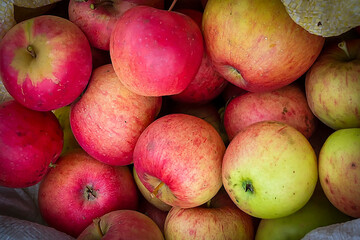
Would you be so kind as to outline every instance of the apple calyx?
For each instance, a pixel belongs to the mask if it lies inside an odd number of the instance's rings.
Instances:
[[[112,6],[114,2],[111,0],[102,0],[98,1],[94,3],[90,4],[90,8],[93,10],[95,10],[97,7],[102,6]]]
[[[28,52],[32,57],[32,58],[36,58],[36,53],[32,45],[28,45],[26,49]]]
[[[91,186],[86,186],[86,188],[84,192],[84,195],[86,199],[92,201],[96,199],[97,197],[97,193],[93,187]]]
[[[341,41],[343,42],[338,43],[338,47],[343,50],[349,59],[351,58],[347,48],[346,42],[345,41]]]
[[[100,221],[101,223],[101,219],[99,218],[95,218],[93,221],[94,225],[95,223],[96,229],[97,231],[100,236],[103,237],[105,235],[102,230],[101,228]]]
[[[248,181],[244,181],[242,184],[242,186],[246,193],[247,192],[254,193],[254,188],[251,181],[247,180]]]
[[[165,183],[161,181],[154,189],[151,194],[151,196],[150,194],[151,198],[155,198],[157,195],[159,190],[164,184]]]

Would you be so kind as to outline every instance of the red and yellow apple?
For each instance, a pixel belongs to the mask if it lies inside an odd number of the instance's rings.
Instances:
[[[169,114],[157,119],[144,130],[136,143],[133,156],[134,160],[134,166],[140,180],[151,193],[162,201],[170,205],[185,208],[195,207],[203,204],[212,198],[218,191],[222,185],[221,176],[221,166],[223,155],[225,150],[225,146],[219,134],[212,125],[204,120],[197,117],[185,114]]]
[[[218,72],[226,79],[235,85],[252,92],[269,91],[285,86],[296,80],[306,72],[314,62],[322,49],[325,38],[311,34],[293,21],[288,14],[281,0],[266,1],[262,0],[248,0],[236,1],[208,0],[204,12],[202,25],[205,42],[208,52]]]
[[[92,69],[92,59],[90,45],[84,33],[74,24],[67,19],[51,15],[42,15],[19,23],[8,31],[0,43],[0,78],[11,96],[20,103],[31,109],[41,111],[50,111],[67,105],[74,101],[82,92],[88,83]]]
[[[146,6],[136,6],[125,12],[117,22],[111,36],[110,43],[110,56],[116,73],[124,85],[130,90],[140,95],[151,96],[161,96],[177,94],[183,91],[193,79],[198,71],[203,57],[203,39],[201,31],[197,24],[190,17],[180,13],[158,9]]]
[[[132,154],[137,140],[141,133],[155,118],[160,110],[162,101],[161,97],[152,97],[142,96],[132,92],[125,88],[115,73],[112,64],[106,64],[94,70],[87,88],[80,100],[74,103],[71,108],[70,117],[71,128],[76,139],[81,147],[94,158],[107,164],[114,165],[127,165],[133,162]]]

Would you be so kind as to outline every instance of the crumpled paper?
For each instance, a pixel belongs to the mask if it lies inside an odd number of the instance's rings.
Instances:
[[[291,18],[299,25],[311,33],[320,36],[327,37],[338,36],[350,30],[351,29],[360,25],[360,4],[359,0],[329,0],[325,1],[321,0],[281,0]]]
[[[40,7],[51,4],[62,0],[0,0],[0,39],[2,39],[6,32],[12,27],[16,24],[16,22],[14,16],[14,5],[21,7],[30,8],[35,8]]]

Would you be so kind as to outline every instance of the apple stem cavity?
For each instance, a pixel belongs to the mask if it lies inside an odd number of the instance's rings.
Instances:
[[[151,194],[151,198],[155,198],[157,195],[159,190],[164,184],[165,183],[161,181],[154,189],[152,193]]]
[[[36,53],[32,45],[28,45],[27,48],[27,50],[33,58],[36,58]]]
[[[348,51],[347,46],[345,41],[343,41],[339,43],[338,46],[338,47],[344,51],[348,58],[350,58],[350,55]]]
[[[178,0],[173,0],[172,4],[171,5],[168,10],[168,11],[172,11],[172,10],[174,7],[177,1]]]
[[[93,221],[96,226],[97,231],[102,238],[104,235],[103,231],[102,231],[100,223],[101,219],[99,218],[95,218]]]
[[[100,6],[112,6],[114,2],[111,0],[104,0],[90,4],[90,8],[93,10]]]

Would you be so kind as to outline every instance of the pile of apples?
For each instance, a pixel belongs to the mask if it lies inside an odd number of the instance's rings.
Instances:
[[[271,239],[273,235],[296,240],[318,227],[360,218],[360,32],[359,27],[337,37],[326,38],[311,34],[292,21],[280,0],[263,1],[237,0],[182,1],[142,0],[70,0],[59,3],[66,15],[57,15],[55,10],[18,23],[0,40],[0,78],[13,99],[0,104],[0,185],[12,188],[25,188],[39,183],[38,205],[42,216],[49,226],[79,239],[203,239]]]

